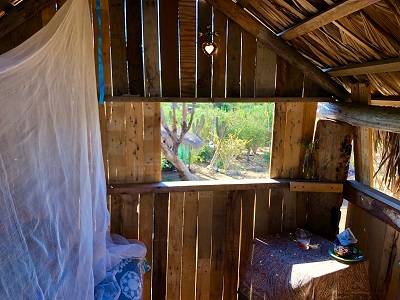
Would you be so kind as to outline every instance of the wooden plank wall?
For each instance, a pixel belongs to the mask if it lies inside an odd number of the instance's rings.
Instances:
[[[366,255],[369,260],[371,291],[375,294],[377,299],[398,299],[400,295],[399,283],[400,279],[400,267],[398,263],[400,260],[400,242],[399,237],[400,233],[390,226],[374,217],[364,210],[349,202],[347,211],[346,228],[351,228],[353,232],[358,239],[357,245]],[[373,187],[373,181],[372,174],[373,170],[372,157],[372,136],[371,129],[358,127],[354,129],[354,146],[355,170],[356,180],[369,186]],[[352,101],[367,104],[371,104],[371,99],[370,88],[368,84],[354,84],[352,87]]]
[[[269,229],[283,228],[282,218],[273,218],[269,212],[269,204],[274,193],[268,188],[251,188],[247,190],[226,190],[216,186],[214,190],[195,192],[178,192],[155,194],[145,194],[125,195],[140,200],[139,220],[139,238],[147,244],[152,245],[152,255],[146,257],[153,270],[146,274],[145,291],[144,299],[236,299],[240,276],[244,271],[251,241],[255,237],[260,237],[273,232]],[[111,228],[118,227],[120,219],[111,217]],[[292,231],[299,225],[294,222],[291,228],[285,228]],[[283,195],[283,188],[278,186],[277,193]],[[153,220],[155,226],[148,226],[148,220]],[[150,283],[153,288],[150,296]],[[154,215],[151,211],[154,206]]]

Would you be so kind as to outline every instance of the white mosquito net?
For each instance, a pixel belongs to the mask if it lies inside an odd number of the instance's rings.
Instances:
[[[0,275],[0,299],[92,299],[94,286],[105,277],[106,269],[111,268],[110,261],[117,262],[106,249],[106,240],[109,216],[107,211],[105,182],[99,126],[91,19],[87,0],[69,0],[59,11],[47,26],[21,45],[0,57]]]

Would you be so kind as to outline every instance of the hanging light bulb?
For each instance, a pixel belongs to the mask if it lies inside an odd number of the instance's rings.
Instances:
[[[214,54],[216,53],[218,46],[217,48],[217,44],[212,40],[213,35],[218,36],[218,32],[212,32],[211,29],[211,25],[210,25],[206,28],[209,29],[205,32],[204,33],[202,32],[199,33],[199,37],[206,37],[207,39],[207,41],[203,42],[202,45],[202,49],[205,54],[210,57]]]

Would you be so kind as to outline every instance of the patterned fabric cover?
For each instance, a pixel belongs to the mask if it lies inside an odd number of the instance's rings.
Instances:
[[[332,246],[332,242],[315,235],[311,237],[311,244],[318,245],[314,249],[304,250],[299,248],[296,244],[294,235],[286,234],[267,236],[265,239],[257,239],[253,240],[244,275],[241,279],[239,293],[243,299],[261,300],[270,299],[283,300],[318,299],[322,300],[331,299],[358,299],[362,300],[371,299],[369,287],[368,260],[350,264],[345,264],[337,261],[329,255],[328,250]]]
[[[94,298],[97,300],[113,300],[117,299],[122,300],[138,300],[142,299],[143,281],[143,276],[150,268],[145,259],[139,259],[129,258],[123,260],[109,272],[107,272],[107,276],[100,284],[95,287],[95,294]]]
[[[118,299],[123,300],[138,300],[142,299],[143,281],[143,274],[149,270],[146,260],[130,259],[124,259],[121,263],[114,268],[115,274],[116,279],[121,289],[121,293]]]

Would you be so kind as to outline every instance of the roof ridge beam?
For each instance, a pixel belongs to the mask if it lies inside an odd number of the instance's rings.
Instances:
[[[314,30],[355,12],[373,4],[381,0],[343,0],[326,9],[303,21],[293,26],[278,34],[281,37],[285,40],[291,40]]]
[[[255,37],[262,43],[269,48],[284,60],[300,69],[305,74],[315,83],[339,99],[344,100],[350,99],[350,95],[345,88],[333,81],[331,77],[316,66],[290,46],[282,39],[269,30],[254,17],[237,4],[230,0],[207,0],[207,2],[226,15],[249,33]]]

